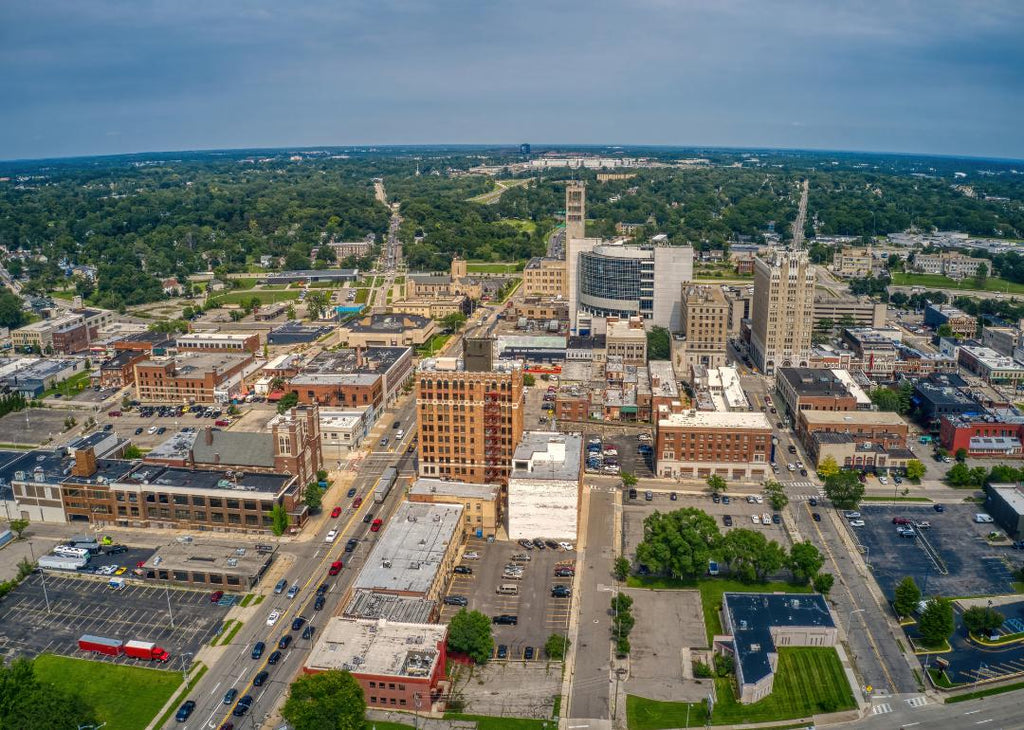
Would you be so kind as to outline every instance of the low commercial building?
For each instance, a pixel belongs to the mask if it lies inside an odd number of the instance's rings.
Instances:
[[[1024,459],[1024,417],[1015,412],[1006,412],[995,415],[983,410],[979,412],[943,416],[940,423],[939,440],[943,448],[954,454],[962,449],[966,450],[969,457],[980,458]]]
[[[578,514],[581,492],[583,438],[581,434],[539,432],[525,432],[513,455],[512,470],[508,484],[508,534],[511,539],[534,538],[540,537],[575,541],[578,530]]]
[[[929,304],[925,309],[923,323],[937,330],[943,325],[949,325],[953,334],[969,338],[975,336],[977,329],[977,318],[967,314],[954,306],[942,304]]]
[[[777,390],[788,413],[794,420],[797,413],[807,410],[838,411],[848,411],[857,410],[859,406],[857,399],[834,370],[828,369],[796,368],[780,368],[776,380]]]
[[[968,392],[966,380],[955,374],[934,374],[918,381],[915,385],[911,401],[912,408],[919,414],[920,423],[932,431],[938,431],[941,420],[945,417],[955,417],[970,413],[979,413],[983,410],[981,404]]]
[[[28,398],[37,397],[47,390],[75,375],[85,371],[86,360],[82,358],[70,357],[66,358],[37,358],[11,359],[4,375],[0,377],[0,386],[21,394]]]
[[[412,483],[406,498],[411,502],[461,504],[464,509],[464,527],[467,532],[482,537],[496,535],[498,529],[503,523],[501,486],[496,484],[483,484],[428,478],[421,478]]]
[[[267,345],[272,346],[287,346],[310,343],[322,339],[333,332],[333,327],[323,326],[305,325],[297,321],[290,321],[270,331],[267,336]]]
[[[195,333],[182,335],[177,338],[176,345],[179,352],[234,352],[238,353],[247,352],[254,354],[260,352],[260,339],[258,334],[242,334],[216,332],[212,333]]]
[[[897,413],[881,411],[827,411],[803,410],[797,416],[797,432],[809,453],[816,452],[815,439],[816,434],[824,432],[850,435],[857,443],[866,442],[882,443],[888,447],[905,447],[909,428],[906,421]]]
[[[368,708],[426,712],[441,708],[434,705],[447,690],[445,677],[447,626],[442,624],[418,624],[387,621],[333,617],[318,632],[319,638],[305,662],[303,670],[307,675],[332,670],[349,671],[360,686]]]
[[[135,390],[136,398],[143,402],[168,403],[206,403],[225,402],[238,391],[244,376],[255,369],[252,354],[211,354],[207,353],[182,356],[158,360],[148,359],[134,364]]]
[[[753,480],[763,479],[767,472],[771,446],[772,426],[763,412],[711,412],[691,410],[659,417],[655,454],[658,476],[705,479],[715,473],[728,479]]]
[[[464,537],[464,508],[458,504],[427,504],[402,502],[374,545],[352,587],[352,591],[365,590],[394,595],[417,597],[440,602]]]
[[[839,640],[837,624],[825,599],[821,594],[727,593],[723,595],[721,614],[725,635],[713,637],[715,651],[734,656],[740,703],[751,704],[765,698],[772,692],[775,673],[778,667],[778,647],[806,646],[823,647],[834,646]]]
[[[244,592],[255,588],[275,559],[276,547],[271,543],[253,543],[234,540],[229,542],[189,537],[173,541],[157,547],[153,554],[135,572],[148,580],[232,592]]]
[[[1007,533],[1011,537],[1017,539],[1024,537],[1024,490],[1019,484],[991,484],[986,489],[985,509]]]
[[[320,427],[322,455],[325,463],[339,462],[347,457],[353,449],[358,448],[374,423],[374,410],[368,406],[349,410],[329,409],[320,409]]]
[[[991,384],[1010,383],[1017,383],[1024,378],[1024,364],[1017,362],[1014,358],[1002,355],[988,347],[969,345],[963,345],[959,348],[958,361],[962,367]]]
[[[367,347],[324,351],[308,362],[299,374],[291,378],[286,389],[297,393],[300,403],[315,403],[325,406],[371,407],[378,411],[394,402],[413,375],[413,353],[410,347]]]
[[[399,346],[414,347],[425,344],[439,330],[432,320],[422,316],[409,314],[374,314],[352,320],[338,328],[338,341],[341,345],[354,348],[363,347],[395,347]]]
[[[1012,357],[1018,349],[1024,345],[1024,333],[1019,327],[1007,327],[985,326],[982,331],[982,345],[988,347],[1005,356]]]
[[[326,282],[338,284],[350,281],[356,281],[359,277],[359,269],[324,269],[322,270],[293,270],[267,274],[263,281],[267,284],[316,283]]]
[[[852,434],[826,431],[820,431],[814,434],[807,452],[809,462],[817,468],[825,458],[830,457],[842,468],[875,473],[905,473],[907,462],[918,458],[897,439],[895,443],[888,443],[862,440]]]
[[[420,598],[381,593],[365,590],[357,590],[342,610],[342,615],[347,618],[367,619],[406,623],[428,623],[438,618],[438,603]]]
[[[174,340],[165,333],[156,331],[145,331],[131,334],[117,338],[110,342],[109,347],[115,351],[121,351],[130,350],[144,353],[147,357],[164,356],[174,345]]]
[[[624,319],[617,317],[607,317],[606,322],[606,352],[608,357],[621,357],[623,364],[646,366],[647,356],[647,338],[642,317],[637,316]]]

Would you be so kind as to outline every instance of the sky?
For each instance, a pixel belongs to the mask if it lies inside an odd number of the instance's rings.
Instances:
[[[43,0],[0,4],[0,160],[194,149],[405,144],[639,144],[856,150],[1024,158],[1024,2],[1017,0],[960,1],[938,0],[628,0],[298,0]]]

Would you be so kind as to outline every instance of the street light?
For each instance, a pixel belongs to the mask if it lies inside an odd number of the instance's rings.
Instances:
[[[187,672],[189,664],[185,661],[186,657],[194,657],[194,653],[187,652],[180,655],[181,665],[182,663],[182,668],[183,682],[187,683]]]
[[[170,622],[172,628],[175,627],[174,623],[172,606],[169,593],[169,587],[167,583],[165,583],[165,595],[167,602],[168,609]]]
[[[43,589],[44,597],[47,613],[51,613],[51,609],[48,597],[48,594],[45,583],[45,571],[40,570],[40,574],[41,584]],[[33,564],[36,562],[34,556],[33,542],[28,540],[31,558]]]

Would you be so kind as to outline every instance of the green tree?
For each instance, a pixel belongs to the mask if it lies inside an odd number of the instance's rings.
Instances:
[[[142,451],[138,446],[131,444],[124,449],[123,458],[129,460],[141,459],[143,455]]]
[[[954,333],[951,326],[947,323],[944,323],[937,328],[936,333],[938,337],[953,337]]]
[[[656,511],[644,519],[644,537],[636,551],[636,561],[646,566],[655,573],[682,579],[691,579],[704,575],[713,551],[721,537],[716,521],[700,509],[685,508],[667,513]]]
[[[788,496],[785,494],[783,485],[779,482],[774,480],[768,480],[764,486],[764,491],[768,497],[770,503],[775,511],[780,511],[785,508],[789,501]]]
[[[631,568],[630,561],[625,556],[620,556],[615,559],[613,571],[617,580],[622,581],[627,578]]]
[[[281,536],[286,532],[289,526],[290,518],[284,506],[280,504],[275,504],[270,513],[272,522],[271,529],[275,536]]]
[[[443,328],[451,332],[457,332],[460,330],[467,320],[466,315],[460,312],[454,312],[444,316],[440,320]]]
[[[322,319],[326,313],[329,303],[329,293],[322,291],[311,291],[305,299],[308,314],[311,319]]]
[[[834,584],[834,575],[830,573],[820,573],[814,577],[812,584],[815,591],[824,595],[828,595]]]
[[[768,540],[763,533],[743,528],[729,530],[721,539],[716,552],[732,574],[738,579],[745,582],[763,581],[767,576],[779,570],[786,562],[786,555],[784,550],[777,542]]]
[[[998,464],[993,466],[988,477],[987,482],[990,484],[1014,483],[1022,480],[1022,471],[1005,464]]]
[[[326,482],[330,473],[325,469],[321,469],[317,471],[316,476],[318,482]]]
[[[972,634],[981,635],[988,635],[1003,625],[1006,617],[989,606],[974,606],[965,610],[961,617],[963,624]]]
[[[17,518],[9,520],[9,528],[17,535],[17,539],[21,539],[24,531],[27,529],[30,523],[28,519]]]
[[[283,414],[298,405],[298,393],[293,391],[286,394],[279,399],[277,406],[277,411],[279,414]]]
[[[314,513],[319,512],[322,507],[322,503],[323,491],[316,482],[310,482],[306,487],[304,501],[309,510]]]
[[[966,448],[962,447],[957,449],[955,453],[954,458],[957,462],[965,462],[968,456],[968,452]]]
[[[888,388],[875,388],[870,391],[869,396],[871,400],[881,411],[900,412],[901,408],[901,404],[899,396],[897,392]]]
[[[988,266],[984,263],[980,263],[977,268],[974,277],[975,288],[980,289],[984,289],[989,272]]]
[[[447,645],[450,651],[466,654],[478,664],[486,663],[490,659],[494,646],[491,622],[487,616],[478,611],[469,611],[464,608],[453,616],[449,624]]]
[[[951,486],[958,487],[979,487],[983,485],[988,475],[988,470],[983,467],[977,467],[971,468],[962,462],[957,462],[947,471],[946,480]]]
[[[621,472],[620,477],[623,484],[626,488],[631,488],[636,486],[638,482],[638,478],[634,474],[630,472]]]
[[[906,474],[907,478],[916,481],[920,480],[926,473],[926,467],[922,462],[916,459],[912,459],[907,462],[906,469]]]
[[[916,610],[921,598],[921,592],[912,577],[907,576],[898,584],[894,590],[894,594],[893,607],[899,617],[911,617]]]
[[[669,331],[665,327],[653,326],[647,333],[648,360],[669,360],[671,357],[671,340]]]
[[[727,485],[726,481],[721,475],[713,474],[707,478],[706,482],[709,489],[713,492],[725,492]]]
[[[281,711],[282,716],[296,730],[364,730],[366,726],[366,706],[364,694],[359,684],[349,672],[340,670],[329,670],[315,674],[302,675],[291,684],[288,697]]]
[[[825,558],[816,547],[810,541],[796,542],[790,550],[788,564],[793,573],[795,580],[800,584],[807,584],[820,570],[824,564]]]
[[[818,465],[817,472],[821,479],[825,479],[834,476],[840,472],[840,468],[835,458],[830,454],[822,458]]]
[[[930,600],[921,614],[918,621],[918,630],[925,645],[932,647],[942,645],[950,637],[955,627],[954,613],[952,604],[948,599],[937,597]]]
[[[824,480],[824,491],[835,507],[842,509],[852,509],[857,507],[864,494],[865,490],[856,473],[851,471],[840,471],[840,472]]]
[[[24,728],[73,728],[96,725],[99,721],[93,708],[76,693],[64,691],[53,685],[41,683],[35,676],[32,662],[20,657],[7,665],[0,665],[0,729],[13,730]]]
[[[21,299],[5,288],[0,291],[0,327],[7,327],[13,329],[20,327],[27,323],[27,318],[23,308]]]
[[[526,387],[531,387],[535,385],[536,381],[535,376],[529,373],[525,373],[523,376],[523,385]]]
[[[551,634],[548,638],[544,645],[544,652],[547,657],[554,660],[560,660],[564,658],[568,648],[571,643],[563,634]]]

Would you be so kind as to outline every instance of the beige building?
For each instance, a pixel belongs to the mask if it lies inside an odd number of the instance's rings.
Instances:
[[[422,478],[416,480],[411,486],[407,496],[409,502],[461,504],[463,508],[464,526],[467,534],[476,534],[479,530],[482,536],[494,536],[503,519],[501,511],[501,487],[496,484],[477,484],[467,482]]]
[[[728,335],[730,304],[726,299],[720,286],[697,286],[683,285],[682,290],[682,336],[680,344],[680,365],[685,373],[695,365],[701,365],[711,368],[725,366]]]
[[[876,268],[880,269],[882,266],[881,262],[875,260],[871,247],[863,248],[844,248],[837,252],[834,258],[832,267],[834,272],[840,276],[854,278],[870,276]]]
[[[355,348],[396,346],[420,346],[427,342],[437,331],[437,326],[430,318],[420,315],[405,313],[401,314],[372,314],[352,320],[338,328],[338,343],[344,346]]]
[[[566,271],[566,261],[560,259],[535,257],[528,262],[523,273],[523,296],[528,297],[559,297],[566,298],[568,294]]]
[[[751,349],[754,361],[764,374],[773,375],[778,367],[807,366],[809,361],[813,326],[815,271],[805,251],[774,251],[755,259],[754,299],[752,308]]]
[[[439,319],[454,313],[464,313],[467,307],[467,297],[463,295],[443,296],[421,299],[411,299],[399,300],[388,306],[389,311],[394,314],[405,314],[424,317],[432,319]]]
[[[607,320],[606,341],[606,357],[621,357],[624,365],[645,365],[647,357],[647,339],[642,318],[631,316],[628,320],[610,316]]]
[[[566,233],[565,238],[566,242],[585,238],[585,182],[573,180],[566,184],[566,204],[565,217]]]
[[[819,294],[814,297],[813,312],[814,323],[819,323],[827,320],[838,326],[879,327],[884,327],[886,323],[887,307],[884,302],[876,302],[867,297],[835,297]]]
[[[958,279],[975,276],[980,265],[984,264],[991,275],[992,271],[991,262],[985,259],[969,257],[957,252],[947,252],[938,254],[916,254],[912,268],[925,273],[943,275],[951,278]]]

